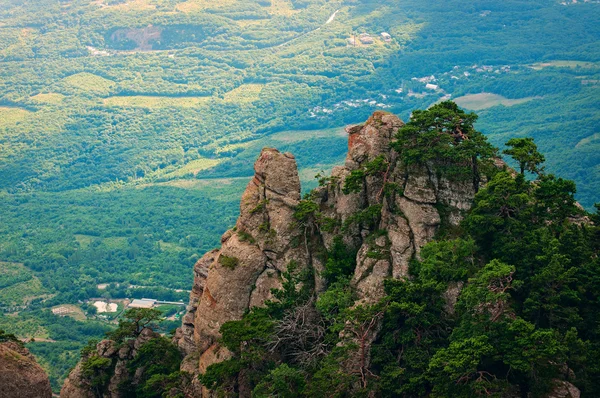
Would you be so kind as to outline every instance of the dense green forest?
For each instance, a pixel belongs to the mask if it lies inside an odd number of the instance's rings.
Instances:
[[[384,109],[408,118],[412,109],[424,108],[446,97],[481,114],[477,127],[498,147],[511,137],[532,136],[546,156],[546,170],[578,182],[577,199],[590,211],[600,192],[600,95],[600,5],[593,3],[562,4],[553,0],[472,1],[392,0],[220,0],[96,0],[5,0],[0,9],[0,268],[12,271],[0,276],[0,308],[27,323],[43,309],[60,304],[75,304],[93,297],[144,297],[184,299],[191,284],[191,267],[200,254],[218,244],[220,234],[235,222],[240,194],[252,173],[253,163],[262,146],[274,146],[297,155],[305,190],[315,185],[312,176],[342,161],[347,147],[342,126],[363,121],[376,109]],[[363,32],[372,36],[373,44],[363,44],[358,38]],[[46,358],[53,343],[43,343],[47,349],[36,353]],[[53,372],[53,385],[65,373]],[[380,33],[388,32],[393,39],[385,41]],[[106,289],[96,288],[103,283],[113,284]]]

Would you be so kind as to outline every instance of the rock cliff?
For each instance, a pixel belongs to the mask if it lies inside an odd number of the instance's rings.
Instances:
[[[107,359],[111,370],[107,388],[102,396],[109,398],[117,398],[125,396],[120,390],[120,385],[123,381],[135,379],[135,375],[131,375],[128,369],[127,365],[135,356],[140,347],[146,342],[159,335],[146,327],[141,332],[137,338],[126,341],[123,345],[118,345],[115,341],[109,340],[103,340],[98,343],[95,350],[89,353],[88,356],[96,356],[102,359]],[[81,360],[74,369],[73,369],[64,383],[60,393],[60,398],[94,398],[98,396],[94,388],[83,375],[83,363]]]
[[[23,398],[48,398],[52,396],[51,388],[48,376],[27,349],[21,344],[15,341],[6,341],[0,343],[0,397]]]
[[[346,247],[357,252],[357,264],[352,280],[361,301],[374,302],[383,295],[383,281],[387,278],[407,278],[409,260],[419,256],[420,248],[431,240],[442,225],[448,227],[456,226],[471,205],[477,188],[471,179],[451,180],[433,166],[408,166],[389,145],[403,123],[397,116],[377,111],[365,124],[348,128],[348,154],[344,165],[334,168],[330,177],[323,179],[321,186],[310,194],[310,201],[318,205],[319,221],[305,226],[293,214],[301,201],[299,176],[294,156],[269,148],[263,149],[255,165],[255,175],[248,185],[242,197],[239,218],[235,227],[223,234],[221,248],[205,254],[194,267],[194,285],[187,314],[174,340],[187,355],[183,370],[201,374],[210,365],[230,358],[230,353],[218,343],[220,327],[227,321],[239,319],[251,307],[261,305],[271,297],[271,289],[281,287],[282,273],[293,263],[296,269],[311,267],[315,276],[315,287],[318,292],[325,284],[322,276],[323,264],[318,251],[331,248],[336,237],[341,236]],[[449,301],[455,300],[456,292],[448,292]]]
[[[384,295],[384,281],[390,278],[408,281],[397,285],[410,285],[409,263],[420,258],[422,247],[436,237],[452,236],[472,204],[477,191],[488,182],[478,167],[506,169],[506,163],[492,157],[495,151],[488,153],[486,162],[478,161],[477,156],[437,158],[417,162],[409,161],[399,145],[397,134],[404,124],[397,116],[377,111],[362,125],[348,127],[348,154],[344,164],[333,169],[331,175],[320,179],[318,187],[302,199],[297,165],[293,155],[270,148],[263,149],[255,164],[255,174],[241,197],[240,214],[235,226],[222,236],[220,248],[206,253],[194,266],[194,282],[187,311],[172,341],[185,356],[180,366],[186,381],[175,395],[189,397],[211,397],[213,393],[200,384],[199,375],[207,373],[209,366],[226,361],[223,368],[238,360],[241,352],[230,352],[221,342],[220,329],[226,322],[240,320],[251,308],[265,306],[266,301],[275,300],[274,291],[290,285],[309,287],[310,300],[289,314],[307,319],[315,312],[315,298],[332,286],[327,257],[341,246],[345,255],[350,254],[350,289],[353,293],[344,308],[362,310],[361,304],[376,304]],[[110,365],[110,378],[101,396],[115,398],[125,396],[118,390],[124,380],[134,384],[139,373],[129,374],[128,365],[142,344],[157,335],[145,329],[142,334],[120,346],[106,340],[98,344],[91,355]],[[339,362],[343,374],[364,375],[371,362],[370,349],[382,330],[380,318],[376,315],[369,318],[367,326],[355,335],[347,317],[334,334],[339,338],[336,348],[358,347],[358,361]],[[469,283],[452,280],[434,293],[440,309],[436,316],[452,318],[461,307],[455,308],[457,298]],[[60,397],[83,398],[94,396],[93,389],[83,381],[81,362],[68,377]],[[548,396],[557,397],[579,396],[579,390],[567,381],[556,379]],[[240,396],[251,396],[243,371],[235,374],[235,392]],[[447,148],[461,145],[453,136]],[[297,275],[311,275],[307,278],[296,284]],[[458,126],[456,135],[467,141],[462,131]],[[294,345],[293,336],[287,336],[286,344]],[[307,321],[308,329],[318,324]],[[227,346],[235,351],[236,344]]]

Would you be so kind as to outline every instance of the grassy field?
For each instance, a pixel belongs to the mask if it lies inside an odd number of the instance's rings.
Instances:
[[[25,109],[14,107],[0,107],[0,127],[10,127],[28,118],[31,114],[33,113]]]
[[[150,0],[129,0],[125,2],[118,4],[108,5],[101,1],[97,3],[105,10],[110,11],[114,10],[121,11],[143,11],[152,10],[156,9],[156,1]]]
[[[142,184],[138,186],[139,189],[151,186],[166,186],[189,190],[196,190],[203,191],[210,188],[216,196],[215,197],[221,196],[216,191],[227,191],[228,188],[233,186],[240,187],[235,189],[233,193],[227,193],[229,200],[239,200],[239,195],[243,190],[243,184],[247,183],[250,177],[236,177],[234,178],[219,178],[197,179],[178,179],[164,182],[160,182],[148,184]]]
[[[110,249],[123,249],[128,247],[128,238],[126,237],[108,237],[110,238],[106,238],[102,239],[102,242]]]
[[[192,174],[190,175],[196,176],[200,171],[208,169],[217,165],[223,160],[221,159],[196,159],[184,165],[180,168],[175,171],[163,175],[160,177],[167,178],[176,178],[181,177]]]
[[[278,16],[292,16],[299,11],[295,10],[290,0],[271,0],[270,14]]]
[[[509,99],[497,94],[489,93],[482,93],[478,94],[471,94],[456,98],[454,100],[458,105],[464,108],[475,111],[489,108],[500,105],[506,106],[508,107],[524,103],[535,99],[539,99],[539,97],[531,97],[516,99]]]
[[[557,61],[542,62],[531,65],[532,68],[536,70],[540,70],[544,68],[551,67],[563,67],[574,68],[578,67],[585,68],[593,68],[597,66],[597,64],[593,62],[582,61],[570,60],[555,60]]]
[[[5,330],[6,332],[15,334],[19,339],[28,340],[32,338],[37,339],[48,339],[49,335],[48,330],[44,327],[36,320],[31,318],[25,319],[21,319],[20,317],[9,315],[0,315],[0,329]]]
[[[224,97],[225,101],[238,103],[253,102],[258,100],[260,94],[264,87],[264,85],[260,84],[244,84],[231,91],[225,93]]]
[[[104,94],[108,94],[115,83],[112,81],[97,75],[85,72],[81,72],[69,76],[63,79],[62,82],[66,87],[75,89],[79,91],[88,92],[101,95]]]
[[[57,93],[41,93],[31,97],[31,101],[32,100],[38,103],[45,104],[60,104],[63,100],[65,97],[64,95]]]
[[[95,237],[92,236],[79,234],[75,234],[74,236],[81,248],[87,248],[91,243]]]
[[[338,137],[347,137],[344,127],[314,130],[307,130],[283,131],[269,136],[269,140],[285,143],[294,143],[312,139]]]
[[[153,108],[161,108],[180,107],[184,108],[191,107],[195,107],[209,103],[212,99],[212,97],[178,97],[156,96],[114,96],[103,99],[103,104],[107,106],[126,107]]]
[[[189,1],[182,2],[176,5],[176,10],[181,12],[188,13],[197,12],[209,8],[211,9],[228,7],[234,4],[236,0],[222,0],[217,2],[209,0],[187,0]]]
[[[577,143],[575,147],[578,148],[583,146],[588,145],[595,142],[600,142],[600,133],[596,133],[592,135],[581,140]]]
[[[81,234],[73,234],[74,238],[82,249],[86,249],[92,242],[96,240],[100,240],[107,248],[112,249],[120,249],[124,248],[128,246],[127,237],[110,237],[102,238],[94,236],[87,235]]]
[[[170,243],[159,240],[158,243],[160,247],[161,250],[166,251],[177,252],[181,252],[186,250],[185,248],[173,243]]]
[[[0,262],[0,307],[7,307],[24,305],[34,299],[47,296],[47,292],[38,278],[27,268],[22,264],[18,263]]]
[[[4,288],[15,284],[21,282],[29,280],[34,276],[24,265],[20,263],[6,262],[0,262],[0,288]]]
[[[0,304],[2,305],[15,306],[24,305],[36,298],[46,297],[47,293],[39,279],[35,277],[31,279],[0,290]]]

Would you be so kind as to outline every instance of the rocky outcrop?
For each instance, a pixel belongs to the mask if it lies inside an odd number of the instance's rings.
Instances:
[[[128,369],[128,362],[134,358],[142,345],[150,340],[159,336],[159,335],[147,327],[140,332],[137,338],[125,341],[123,344],[119,345],[114,341],[110,340],[102,340],[96,346],[96,351],[88,355],[97,355],[102,358],[110,359],[113,368],[109,382],[103,394],[104,398],[121,398],[125,397],[119,387],[125,381],[135,379],[135,375],[131,375]],[[71,372],[64,383],[60,393],[60,398],[92,398],[96,397],[91,386],[88,383],[82,373],[83,367],[83,361],[80,361],[77,365]]]
[[[292,262],[300,270],[312,264],[311,254],[295,241],[298,237],[297,231],[289,227],[294,224],[293,214],[300,200],[300,181],[294,156],[267,147],[261,153],[255,165],[255,175],[248,185],[241,199],[240,216],[235,227],[223,234],[221,249],[207,253],[195,266],[195,280],[187,313],[184,318],[182,327],[175,336],[175,341],[188,356],[185,361],[186,370],[190,371],[190,360],[195,361],[197,370],[204,369],[211,364],[227,358],[229,354],[225,348],[218,346],[219,330],[222,324],[230,320],[239,319],[248,308],[263,305],[265,301],[271,299],[271,290],[281,287],[282,275]]]
[[[410,260],[419,259],[422,247],[441,233],[455,229],[471,206],[478,189],[487,182],[470,160],[454,160],[462,164],[450,164],[437,160],[418,164],[409,162],[393,150],[395,136],[404,123],[397,117],[384,112],[375,112],[365,124],[348,128],[348,154],[344,165],[334,168],[330,177],[322,179],[320,186],[302,200],[300,182],[295,157],[272,148],[264,148],[254,166],[255,172],[241,198],[240,215],[234,227],[222,235],[220,248],[207,253],[194,265],[194,283],[186,313],[173,339],[185,356],[180,369],[191,375],[184,392],[185,397],[208,397],[214,395],[201,385],[197,375],[205,373],[209,366],[231,359],[234,355],[220,343],[220,329],[225,322],[240,319],[250,308],[263,306],[292,274],[310,270],[305,275],[314,275],[314,291],[317,296],[325,289],[324,263],[341,241],[348,251],[356,254],[356,265],[351,276],[351,283],[358,298],[355,305],[376,303],[384,294],[384,281],[389,278],[408,279]],[[118,348],[109,340],[97,344],[95,355],[111,359],[111,378],[104,397],[120,398],[119,386],[126,379],[135,385],[136,375],[129,374],[127,365],[143,342],[152,337],[152,332],[146,331],[139,337]],[[361,360],[342,365],[349,374],[363,374],[370,361],[370,346],[380,333],[381,323],[378,315],[354,334],[349,320],[340,334],[342,345],[354,342],[361,352]],[[69,376],[61,392],[62,397],[92,397],[91,388],[85,384],[81,362]],[[446,314],[453,314],[464,283],[451,282],[442,296]],[[580,392],[570,383],[557,381],[549,397],[576,397]],[[242,371],[237,380],[239,396],[251,396]],[[495,166],[503,170],[508,166],[495,158]],[[304,306],[314,306],[314,300]]]
[[[269,148],[263,149],[255,165],[255,175],[248,185],[242,197],[239,218],[234,228],[223,235],[221,249],[207,253],[194,267],[195,279],[187,314],[174,340],[187,355],[182,369],[202,374],[209,365],[228,359],[231,354],[218,343],[220,327],[227,321],[239,319],[250,307],[262,305],[271,298],[271,290],[281,286],[282,275],[292,263],[299,269],[312,266],[317,292],[325,285],[321,277],[322,261],[316,252],[331,248],[336,237],[340,237],[349,248],[357,252],[357,264],[352,281],[362,302],[374,302],[384,294],[383,281],[387,278],[407,278],[409,261],[418,256],[422,247],[434,237],[442,225],[456,226],[470,207],[477,189],[472,178],[457,180],[447,178],[444,172],[432,164],[408,166],[389,145],[403,123],[397,116],[377,111],[365,124],[348,128],[348,154],[344,165],[334,168],[327,183],[313,191],[311,199],[317,205],[321,221],[326,220],[327,228],[322,225],[312,228],[297,221],[293,214],[300,201],[300,183],[295,159],[292,155]],[[453,305],[458,293],[448,292],[449,306]],[[348,178],[353,178],[355,189],[344,189]]]
[[[353,281],[362,300],[371,302],[379,299],[383,293],[383,280],[388,277],[399,278],[407,277],[409,260],[414,256],[418,257],[422,246],[432,240],[442,224],[457,225],[471,205],[477,189],[471,179],[451,180],[432,164],[407,166],[390,147],[394,135],[403,124],[396,116],[382,112],[376,112],[365,125],[348,128],[349,144],[347,159],[344,166],[335,168],[332,173],[333,182],[318,190],[323,214],[337,221],[338,228],[323,234],[323,240],[328,248],[334,236],[345,235],[346,243],[358,248],[357,265]],[[348,194],[343,193],[344,180],[355,171],[367,168],[377,159],[381,161],[382,169],[366,174],[360,192]],[[354,220],[355,216],[371,209],[377,210],[381,206],[380,216],[375,220]],[[373,231],[385,231],[375,237]]]
[[[580,398],[581,394],[580,390],[571,383],[563,380],[555,380],[554,386],[551,391],[547,396],[547,398]]]
[[[207,253],[197,261],[194,267],[194,280],[189,303],[186,309],[186,313],[182,320],[182,327],[177,329],[174,340],[180,348],[185,354],[190,354],[194,352],[196,348],[194,337],[194,328],[195,316],[199,301],[203,293],[209,267],[215,260],[219,250],[214,250]]]
[[[48,376],[38,363],[30,352],[21,344],[15,341],[5,341],[0,344],[0,397],[23,398],[48,398],[52,396],[51,388]]]

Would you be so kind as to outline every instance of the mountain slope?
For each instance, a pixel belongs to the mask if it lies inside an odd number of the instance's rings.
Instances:
[[[574,202],[574,183],[542,172],[533,160],[527,167],[538,174],[532,183],[506,165],[481,133],[472,128],[477,116],[463,112],[453,102],[443,102],[425,111],[415,111],[407,125],[391,113],[377,112],[363,125],[348,128],[349,142],[347,160],[302,199],[295,157],[272,148],[264,148],[255,164],[255,174],[242,196],[238,223],[221,237],[222,246],[205,254],[194,266],[194,283],[186,316],[172,341],[184,355],[179,372],[150,374],[142,368],[129,365],[126,385],[140,396],[147,390],[192,397],[219,396],[421,396],[426,395],[468,397],[484,394],[511,397],[527,395],[539,397],[596,396],[599,373],[594,364],[600,340],[594,325],[600,315],[596,308],[598,271],[598,216],[584,213]],[[537,159],[535,144],[525,153],[513,153],[516,159]],[[100,358],[106,344],[106,340],[95,348]],[[154,361],[161,362],[162,351],[154,352]],[[113,386],[116,374],[100,388]],[[69,384],[82,377],[72,372]]]

